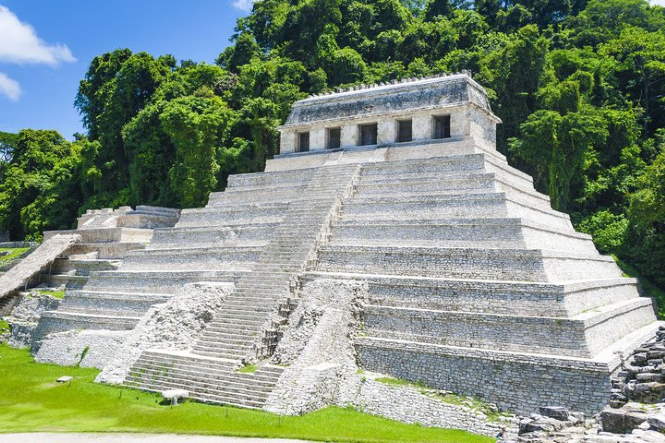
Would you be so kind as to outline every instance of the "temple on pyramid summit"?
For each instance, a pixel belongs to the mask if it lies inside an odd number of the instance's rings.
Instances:
[[[485,90],[466,73],[358,87],[297,101],[281,130],[281,153],[268,161],[264,172],[230,176],[226,191],[211,194],[206,208],[182,210],[175,226],[155,228],[146,246],[128,251],[111,269],[92,269],[83,286],[70,288],[58,309],[43,313],[35,334],[34,351],[41,361],[58,361],[63,351],[81,353],[103,371],[99,380],[154,391],[181,388],[194,400],[298,414],[329,405],[379,405],[353,396],[374,395],[357,373],[379,374],[488,401],[512,412],[528,413],[548,404],[597,413],[610,399],[610,375],[620,366],[622,356],[656,333],[658,326],[650,298],[640,298],[636,280],[624,277],[612,258],[598,254],[590,236],[575,231],[568,215],[552,209],[549,198],[535,190],[530,176],[510,166],[495,146],[496,125],[502,122],[493,114]]]

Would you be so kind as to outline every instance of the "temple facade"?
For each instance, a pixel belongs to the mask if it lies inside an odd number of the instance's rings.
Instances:
[[[153,391],[180,387],[188,390],[193,399],[298,414],[330,404],[381,406],[380,398],[368,401],[371,392],[356,370],[383,374],[490,401],[509,411],[529,413],[544,405],[556,405],[596,413],[610,397],[610,374],[620,366],[620,356],[653,335],[658,327],[651,300],[639,296],[636,279],[624,278],[612,258],[600,255],[589,236],[575,231],[568,215],[552,209],[549,198],[534,189],[532,177],[510,166],[495,146],[497,118],[492,112],[485,90],[465,73],[349,89],[298,101],[281,129],[281,153],[268,161],[265,172],[230,176],[226,191],[212,194],[206,208],[182,210],[176,227],[157,229],[146,249],[129,252],[117,270],[94,272],[84,287],[68,293],[60,308],[43,316],[39,352],[48,361],[48,350],[65,341],[69,349],[89,347],[92,356],[106,329],[110,337],[97,364],[115,376],[103,379]],[[182,307],[180,289],[205,282],[233,288],[208,305],[213,319],[170,344],[147,339],[146,317],[172,318],[178,329],[178,316],[160,306]],[[256,365],[256,372],[237,371],[248,362]],[[122,342],[132,343],[131,351],[122,347]]]

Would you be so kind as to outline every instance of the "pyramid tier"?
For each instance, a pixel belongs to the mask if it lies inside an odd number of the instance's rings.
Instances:
[[[596,412],[607,404],[611,387],[609,375],[619,363],[618,353],[627,353],[654,335],[659,323],[654,322],[637,329],[617,340],[604,350],[603,354],[594,359],[561,356],[556,354],[537,354],[446,345],[432,343],[372,337],[360,337],[355,341],[360,365],[365,369],[424,384],[431,387],[476,397],[495,403],[501,408],[525,415],[537,410],[544,404],[564,405],[571,409],[588,413]]]
[[[361,274],[313,272],[303,275],[303,284],[316,279],[353,280],[367,283],[367,304],[375,306],[484,314],[493,315],[511,315],[531,317],[548,317],[571,318],[610,305],[638,298],[639,294],[636,279],[620,278],[601,280],[587,280],[568,283],[552,283],[451,279],[371,274]]]
[[[590,275],[600,279],[621,277],[621,272],[610,257],[604,257],[597,254],[577,254],[565,251],[530,249],[451,248],[441,247],[337,246],[326,246],[319,250],[317,270],[326,272],[373,273],[429,277],[492,280],[513,280],[517,281],[550,282],[584,280]]]
[[[428,247],[475,247],[516,249],[535,248],[572,250],[589,254],[598,253],[589,235],[579,233],[562,228],[543,225],[525,219],[515,218],[462,218],[456,217],[406,220],[377,218],[360,222],[351,217],[345,218],[333,226],[331,244],[335,246],[382,246],[386,245]]]
[[[254,223],[252,224],[233,225],[227,226],[179,228],[171,228],[167,230],[156,230],[152,241],[150,245],[150,249],[172,249],[176,247],[203,247],[231,245],[237,246],[242,245],[262,246],[266,244],[271,233],[278,225],[278,223]]]
[[[597,308],[573,317],[551,317],[477,313],[379,306],[367,306],[365,310],[365,336],[435,344],[466,347],[477,349],[500,350],[588,358],[594,356],[618,339],[635,329],[653,323],[651,299],[635,298]]]
[[[147,249],[134,252],[126,257],[121,268],[123,270],[141,270],[145,269],[160,270],[186,270],[195,269],[226,270],[235,269],[239,270],[248,269],[256,260],[262,250],[262,246],[250,246],[242,247],[230,246],[226,247],[197,247],[164,249]]]

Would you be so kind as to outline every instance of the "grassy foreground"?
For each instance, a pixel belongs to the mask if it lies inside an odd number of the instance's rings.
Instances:
[[[351,409],[330,408],[299,417],[282,417],[264,412],[192,403],[186,403],[177,407],[161,406],[156,395],[134,390],[111,387],[93,383],[97,370],[34,363],[28,352],[0,345],[0,432],[137,432],[211,434],[235,436],[273,437],[331,441],[380,442],[402,441],[409,442],[493,442],[493,439],[455,430],[438,429],[405,424],[361,413]],[[73,376],[74,380],[69,384],[59,384],[54,381],[63,374]]]
[[[26,253],[30,248],[28,247],[23,247],[21,248],[0,248],[0,253],[5,252],[8,254],[0,256],[0,265],[8,263]]]

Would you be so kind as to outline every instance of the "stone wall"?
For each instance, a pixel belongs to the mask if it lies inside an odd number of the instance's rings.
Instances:
[[[494,437],[501,434],[505,437],[516,435],[516,420],[508,418],[497,419],[470,408],[443,402],[435,397],[429,396],[412,387],[392,386],[373,380],[380,375],[374,373],[372,379],[358,369],[353,342],[360,330],[362,305],[368,295],[366,282],[360,282],[326,279],[317,279],[304,283],[301,301],[289,320],[289,327],[273,358],[274,363],[288,365],[268,399],[264,409],[276,413],[294,415],[303,414],[331,405],[356,408],[368,413],[410,423],[418,423],[423,425],[459,429]]]
[[[354,407],[363,412],[388,418],[408,423],[415,423],[428,426],[465,430],[471,432],[492,437],[499,437],[505,440],[511,440],[516,436],[518,428],[517,420],[513,417],[496,415],[489,417],[482,412],[458,405],[447,403],[441,399],[437,398],[437,393],[430,396],[424,394],[415,388],[406,386],[392,386],[357,374],[345,387],[345,392],[340,402],[341,405]]]
[[[495,403],[503,409],[528,414],[544,405],[566,405],[576,410],[593,413],[599,411],[607,403],[610,389],[609,372],[606,365],[590,361],[570,360],[506,353],[477,350],[474,354],[468,351],[456,352],[454,348],[439,349],[430,345],[411,343],[401,345],[395,342],[383,344],[376,340],[360,339],[357,346],[360,365],[365,368],[415,382],[421,382],[434,388],[449,390],[459,394],[475,396]]]
[[[82,367],[102,368],[108,363],[112,356],[117,354],[126,340],[128,331],[90,330],[69,330],[48,335],[41,343],[39,350],[35,355],[35,362],[46,363],[68,366],[78,365]]]
[[[41,313],[50,310],[55,310],[61,301],[48,295],[39,294],[33,292],[20,295],[9,316],[4,319],[10,324],[11,334],[8,341],[9,345],[16,348],[28,348],[32,346],[33,334],[39,320]]]

